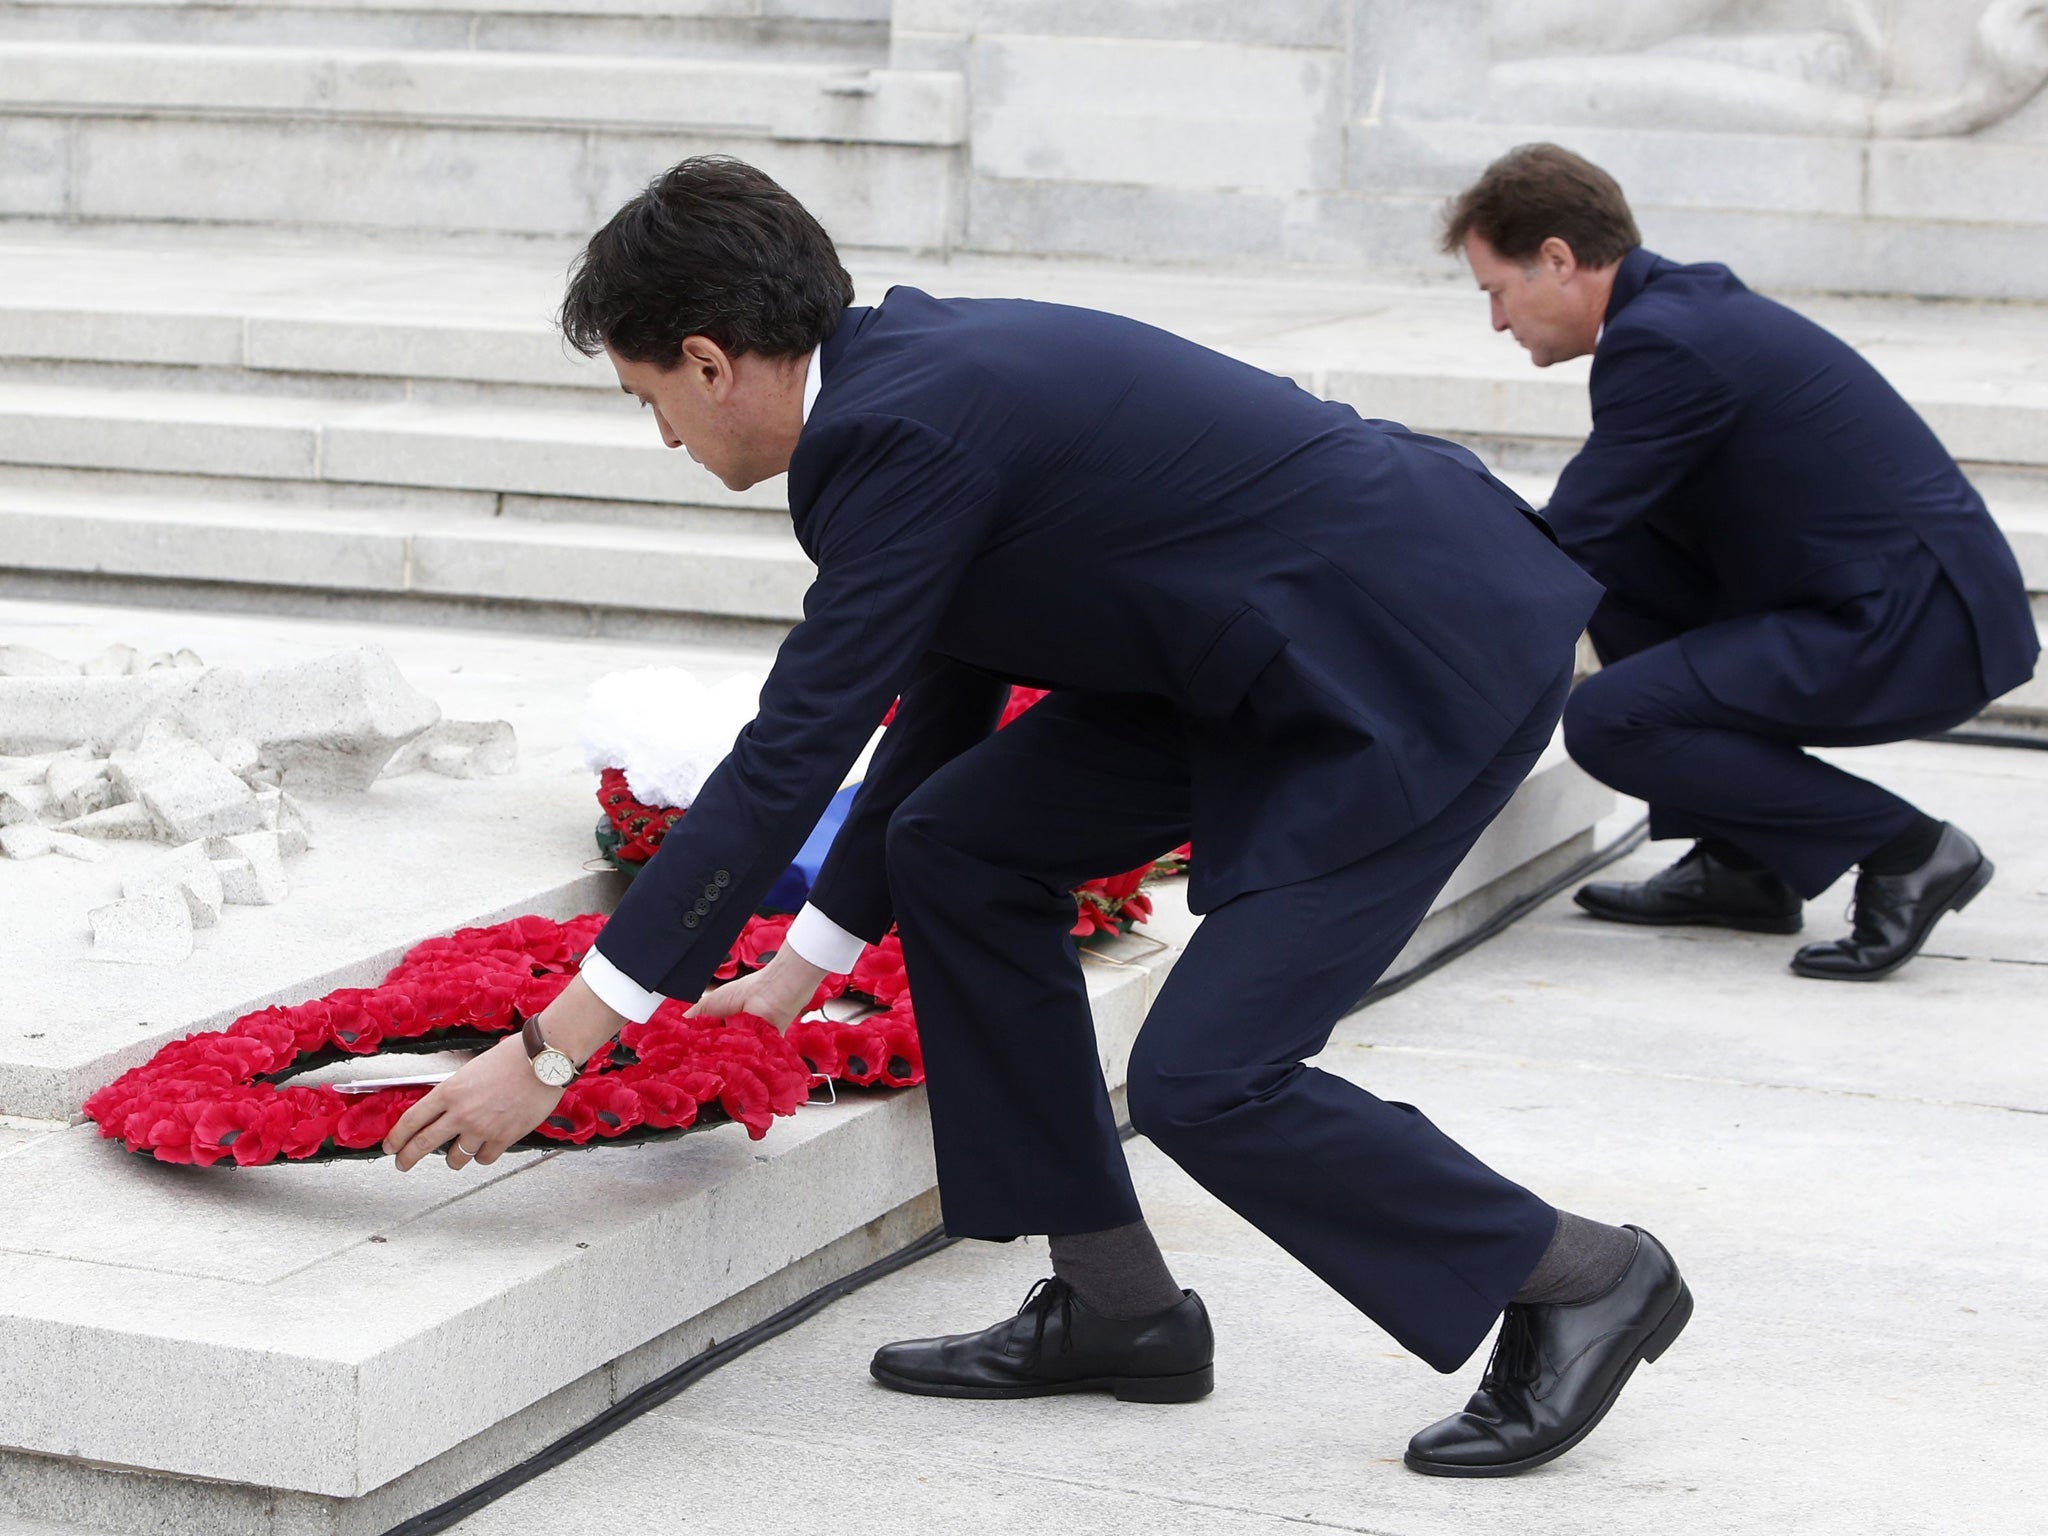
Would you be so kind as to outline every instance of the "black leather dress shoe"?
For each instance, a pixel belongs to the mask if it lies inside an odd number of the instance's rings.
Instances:
[[[1433,1475],[1471,1477],[1512,1475],[1547,1462],[1571,1449],[1602,1420],[1639,1362],[1657,1360],[1685,1326],[1692,1312],[1692,1297],[1667,1250],[1648,1233],[1634,1227],[1639,1236],[1636,1254],[1618,1281],[1598,1298],[1572,1305],[1508,1305],[1483,1381],[1463,1412],[1423,1429],[1411,1439],[1404,1460],[1409,1469]]]
[[[1177,1306],[1149,1317],[1127,1320],[1109,1319],[1087,1309],[1064,1281],[1054,1278],[1038,1282],[1014,1317],[976,1333],[892,1343],[876,1352],[870,1372],[883,1386],[914,1394],[966,1398],[1016,1398],[1104,1390],[1125,1401],[1168,1403],[1194,1401],[1213,1388],[1213,1333],[1203,1302],[1189,1290]]]
[[[1582,909],[1603,920],[1650,925],[1709,925],[1755,932],[1790,934],[1798,932],[1803,924],[1801,897],[1770,870],[1737,870],[1718,860],[1703,844],[1698,844],[1670,867],[1640,883],[1594,882],[1580,888],[1574,899]]]
[[[1989,884],[1995,868],[1970,837],[1946,822],[1935,850],[1919,868],[1903,875],[1884,876],[1861,872],[1856,883],[1851,935],[1832,942],[1801,947],[1790,964],[1795,973],[1811,978],[1868,981],[1888,976],[1915,956],[1942,915],[1962,909]]]

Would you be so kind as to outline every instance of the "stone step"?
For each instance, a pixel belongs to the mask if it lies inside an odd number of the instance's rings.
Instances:
[[[2002,466],[1967,463],[1963,465],[2013,549],[2030,593],[2048,596],[2048,472],[2016,471]],[[1531,464],[1532,457],[1521,444],[1503,445],[1480,440],[1473,444],[1497,475],[1537,508],[1545,505],[1555,489],[1556,464]]]
[[[37,385],[16,381],[0,383],[0,463],[225,479],[394,487],[619,501],[669,506],[776,511],[786,507],[780,480],[733,493],[682,453],[665,449],[645,413],[623,408],[546,410],[190,391]]]
[[[0,37],[23,40],[513,51],[769,58],[791,62],[879,65],[888,62],[888,0],[448,0],[220,0],[202,7],[183,0],[10,0],[0,7]]]
[[[206,238],[166,230],[128,241],[22,236],[0,242],[0,361],[147,363],[284,375],[375,377],[609,392],[617,386],[608,368],[568,354],[549,325],[572,243],[539,254],[509,249],[472,252],[331,238],[323,243]],[[1100,307],[1150,321],[1294,377],[1316,392],[1422,429],[1515,446],[1553,467],[1590,429],[1584,361],[1537,371],[1509,339],[1486,334],[1484,305],[1467,289],[1073,262],[937,261],[871,257],[854,262],[860,303],[876,303],[895,281],[957,296],[1025,296]],[[1788,301],[1856,344],[1924,414],[1959,460],[1980,466],[2048,467],[2048,305],[1933,304],[1789,294]]]
[[[786,625],[807,571],[789,536],[780,481],[737,495],[658,442],[646,417],[617,396],[609,367],[568,354],[547,320],[559,294],[561,262],[515,252],[187,238],[161,245],[25,237],[0,245],[0,500],[21,555],[7,561],[12,591],[116,593],[124,581],[181,602],[230,586],[242,601],[294,608],[311,592],[422,602],[505,603],[519,623],[552,604],[568,628],[603,610]],[[1462,291],[1049,263],[1025,265],[962,260],[858,262],[860,297],[872,303],[897,279],[944,293],[1026,294],[1132,312],[1298,378],[1310,389],[1469,443],[1539,506],[1587,427],[1583,363],[1538,372],[1505,339],[1487,336],[1476,297]],[[1887,305],[1809,298],[1796,301],[1858,343],[1943,431],[2012,535],[2033,590],[2048,592],[2048,384],[2039,365],[2048,317],[2030,306]],[[614,573],[627,562],[664,574],[623,592]]]
[[[450,602],[629,610],[656,614],[794,624],[814,570],[781,518],[760,533],[524,519],[483,513],[411,512],[405,509],[337,509],[90,495],[70,490],[0,489],[0,544],[8,571],[80,579],[212,585]]]
[[[15,41],[0,42],[0,150],[11,166],[0,186],[0,216],[86,220],[185,220],[199,209],[214,223],[562,236],[584,234],[649,177],[688,153],[723,151],[757,162],[797,192],[848,245],[942,249],[954,237],[958,148],[965,130],[962,79],[958,74],[732,60],[522,53]]]

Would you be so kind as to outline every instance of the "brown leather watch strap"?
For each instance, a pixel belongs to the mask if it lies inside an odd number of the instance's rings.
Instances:
[[[538,1058],[548,1047],[542,1035],[537,1016],[527,1016],[522,1026],[522,1038],[530,1060]]]

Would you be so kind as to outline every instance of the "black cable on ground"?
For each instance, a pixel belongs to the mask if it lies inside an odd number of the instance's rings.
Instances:
[[[430,1536],[444,1530],[576,1455],[749,1350],[799,1325],[841,1298],[959,1241],[936,1229],[891,1254],[826,1285],[638,1388],[586,1423],[559,1438],[531,1456],[461,1494],[390,1528],[383,1536]]]

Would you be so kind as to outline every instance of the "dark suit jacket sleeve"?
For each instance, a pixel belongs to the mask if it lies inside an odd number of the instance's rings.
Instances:
[[[1716,451],[1739,414],[1739,402],[1732,390],[1693,351],[1665,336],[1635,330],[1615,338],[1596,359],[1593,388],[1593,430],[1584,447],[1564,469],[1545,514],[1564,549],[1595,578],[1618,590],[1629,585],[1630,550],[1642,519],[1673,495]]]
[[[763,689],[759,713],[629,890],[596,942],[603,955],[638,984],[674,997],[698,997],[755,907],[797,853],[892,700],[904,689],[965,567],[981,545],[994,510],[997,484],[990,471],[948,440],[921,425],[893,417],[857,415],[823,424],[801,450],[822,471],[804,526],[820,571],[804,601],[804,618],[783,642]]]
[[[896,809],[929,775],[992,733],[1008,694],[1008,685],[999,678],[935,653],[925,656],[904,692],[893,723],[885,733],[864,782],[814,884],[808,901],[841,927],[873,944],[884,935],[894,919],[887,881],[885,846],[887,826]]]

